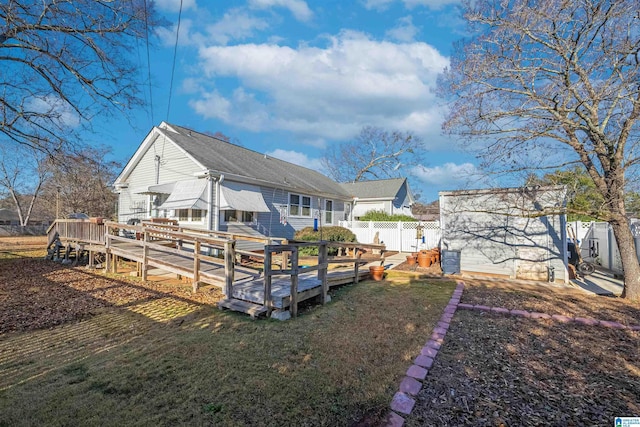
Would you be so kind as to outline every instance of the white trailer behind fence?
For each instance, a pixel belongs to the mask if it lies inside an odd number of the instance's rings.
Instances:
[[[430,249],[435,247],[439,247],[441,236],[440,226],[438,221],[426,222],[421,222],[415,221],[411,222],[377,221],[341,221],[340,226],[347,228],[353,232],[360,243],[374,243],[377,234],[379,242],[385,244],[387,250],[405,252],[413,252],[423,249]],[[418,233],[419,227],[422,227],[421,232],[422,237],[418,237]]]

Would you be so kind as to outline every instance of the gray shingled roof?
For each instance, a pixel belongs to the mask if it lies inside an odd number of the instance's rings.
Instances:
[[[169,124],[178,134],[165,130],[166,135],[206,168],[226,174],[231,174],[267,182],[277,187],[293,189],[305,189],[318,194],[328,194],[345,198],[349,198],[350,194],[343,189],[340,185],[328,177],[316,171],[251,150],[184,127]]]
[[[406,179],[404,178],[394,178],[392,179],[369,181],[361,181],[349,183],[344,183],[340,184],[346,192],[353,196],[361,199],[376,198],[386,198],[391,199],[395,198]]]

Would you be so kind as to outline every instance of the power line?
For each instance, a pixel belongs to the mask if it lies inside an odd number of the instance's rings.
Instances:
[[[150,51],[149,36],[148,13],[148,5],[147,0],[144,0],[145,22],[145,34],[146,46],[147,62],[148,74],[149,98],[150,109],[152,125],[153,127],[155,124],[154,113],[152,92],[151,75]]]
[[[181,17],[183,5],[183,0],[180,0],[180,6],[177,25],[176,32],[176,38],[175,42],[172,69],[170,81],[170,86],[169,91],[167,111],[166,120],[168,123],[169,119],[169,115],[170,111],[173,83],[175,73],[175,69],[177,53],[179,34],[181,21]]]

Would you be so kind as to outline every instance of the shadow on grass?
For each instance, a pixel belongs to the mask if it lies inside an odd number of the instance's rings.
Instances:
[[[251,321],[245,316],[193,304],[194,311],[168,322],[132,309],[136,303],[111,304],[106,312],[78,323],[64,325],[53,329],[10,334],[2,338],[3,352],[0,377],[15,371],[13,385],[0,393],[0,424],[138,424],[173,425],[177,424],[256,425],[348,425],[375,421],[385,412],[402,376],[429,336],[449,299],[454,286],[451,282],[430,282],[411,277],[345,286],[334,292],[332,302],[325,306],[309,307],[296,319],[285,322],[271,321]],[[108,279],[85,290],[92,297],[120,285]],[[78,292],[87,280],[98,281],[105,278],[78,277],[66,284]],[[56,283],[63,282],[55,269],[46,279]],[[140,298],[142,307],[151,303],[145,298]],[[156,304],[165,298],[150,299]]]

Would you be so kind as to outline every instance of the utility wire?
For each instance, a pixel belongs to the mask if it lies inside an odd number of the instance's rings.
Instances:
[[[181,21],[181,17],[183,5],[183,0],[180,0],[180,6],[177,25],[176,32],[176,38],[175,42],[172,69],[170,81],[170,86],[169,91],[167,111],[166,121],[168,122],[169,118],[171,103],[172,91],[174,78],[177,53],[179,36],[180,27]]]
[[[146,46],[147,62],[148,74],[149,98],[151,121],[152,122],[151,126],[155,126],[154,112],[152,91],[151,74],[150,52],[149,35],[148,10],[148,4],[147,0],[144,0],[145,20],[145,34]]]

